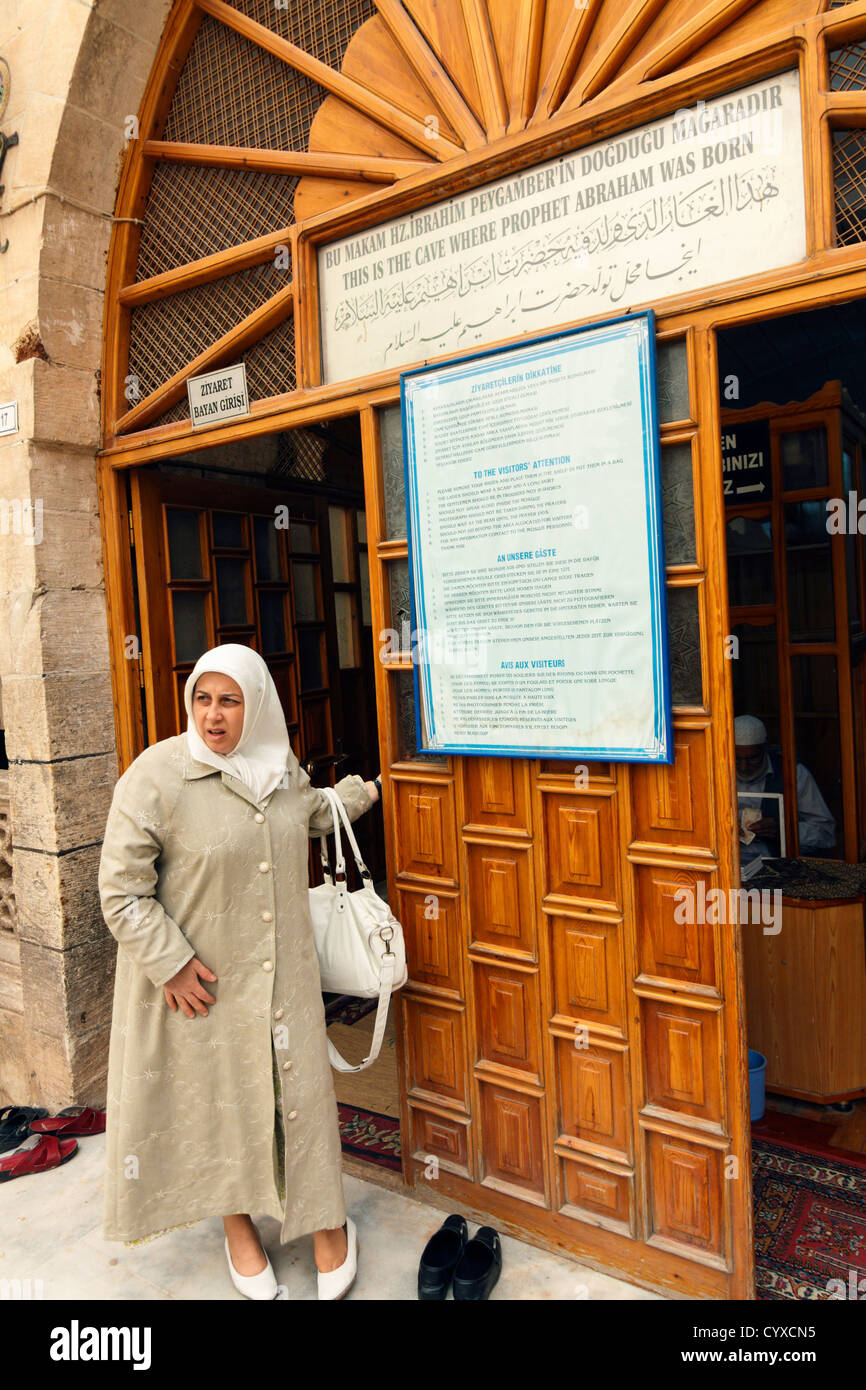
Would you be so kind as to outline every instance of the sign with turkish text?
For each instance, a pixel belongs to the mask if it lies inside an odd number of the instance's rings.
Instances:
[[[722,465],[725,502],[728,506],[738,503],[753,503],[770,500],[772,496],[772,481],[769,422],[765,420],[723,425],[722,434]]]
[[[241,363],[189,379],[187,383],[192,428],[202,428],[250,414],[245,365]]]

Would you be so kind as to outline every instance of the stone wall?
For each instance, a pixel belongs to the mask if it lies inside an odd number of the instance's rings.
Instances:
[[[11,825],[9,812],[8,771],[0,771],[0,1009],[21,1015],[23,1007],[23,996],[21,980],[20,945],[16,929],[16,917],[12,873]]]
[[[0,242],[10,241],[0,260],[0,402],[18,400],[19,432],[0,441],[0,653],[0,674],[7,747],[15,917],[13,931],[0,927],[0,982],[20,972],[20,994],[0,988],[0,1103],[103,1103],[115,949],[99,910],[96,875],[101,837],[117,771],[94,457],[99,443],[98,386],[106,262],[127,117],[137,111],[171,0],[5,0],[0,11],[0,53],[11,66],[11,96],[1,129],[20,138],[6,158],[0,202]]]

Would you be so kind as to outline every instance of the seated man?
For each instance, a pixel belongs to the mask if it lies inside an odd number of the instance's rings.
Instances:
[[[772,758],[767,746],[767,732],[762,720],[744,714],[734,720],[738,793],[748,792],[756,795],[738,796],[738,818],[742,829],[742,812],[747,808],[756,808],[762,814],[747,827],[756,837],[747,844],[740,840],[740,855],[742,865],[756,858],[771,858],[780,855],[779,800],[762,800],[760,793],[783,793],[781,754],[774,747]],[[836,842],[835,820],[825,802],[811,773],[801,763],[796,764],[796,790],[800,854],[806,854],[833,848]]]

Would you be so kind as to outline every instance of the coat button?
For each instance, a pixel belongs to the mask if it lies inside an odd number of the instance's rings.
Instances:
[[[265,818],[263,814],[257,811],[254,818],[256,822],[260,824],[264,822]]]
[[[292,1065],[292,1061],[286,1061],[283,1065],[283,1070],[287,1071],[291,1069]]]
[[[283,1009],[277,1009],[274,1014],[274,1017],[277,1021],[283,1017]]]
[[[265,922],[269,922],[273,920],[273,915],[270,911],[266,911],[261,914],[261,919]]]
[[[287,1116],[287,1120],[293,1120],[297,1118],[299,1112],[296,1110],[292,1110],[294,1111],[289,1112]]]
[[[258,867],[260,872],[264,873],[268,872],[270,868],[270,864],[266,861],[262,861]]]
[[[262,963],[262,967],[264,971],[269,972],[273,970],[273,963],[269,960],[267,960]]]

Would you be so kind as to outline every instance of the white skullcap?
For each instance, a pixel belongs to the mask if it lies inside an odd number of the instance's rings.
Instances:
[[[741,715],[734,720],[735,746],[748,746],[761,744],[767,742],[767,730],[761,719],[748,715]]]

